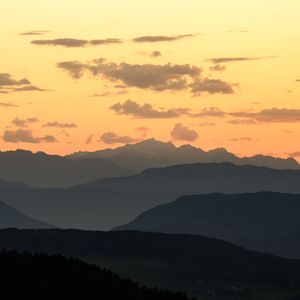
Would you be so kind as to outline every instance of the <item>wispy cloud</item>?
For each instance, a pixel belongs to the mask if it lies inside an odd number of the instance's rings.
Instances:
[[[50,33],[50,31],[40,30],[34,30],[36,31],[33,31],[23,32],[18,35],[25,36],[31,36],[44,35]]]
[[[40,88],[32,85],[27,85],[29,86],[25,86],[13,89],[12,91],[15,92],[35,92],[33,91],[42,92],[49,92],[50,90]]]
[[[239,62],[252,61],[261,60],[277,58],[277,56],[271,56],[267,57],[220,57],[208,59],[207,61],[211,62],[215,64],[230,63]]]
[[[148,43],[167,42],[171,42],[180,40],[197,36],[196,34],[183,34],[183,35],[165,36],[166,35],[155,36],[151,36],[149,35],[145,36],[141,36],[133,39],[134,42],[137,43]]]
[[[126,144],[136,142],[139,140],[135,138],[128,136],[122,136],[117,134],[113,132],[106,132],[100,137],[100,141],[101,141],[106,144]]]
[[[94,136],[95,135],[90,135],[86,138],[85,143],[86,144],[91,144],[93,142]]]
[[[218,64],[216,64],[210,67],[210,71],[217,72],[222,72],[226,70],[226,66],[224,65]]]
[[[97,97],[101,98],[106,97],[118,96],[128,94],[128,91],[124,89],[122,89],[118,91],[108,91],[101,93],[95,93],[89,96],[90,97]]]
[[[251,122],[252,121],[256,122],[269,123],[291,123],[300,122],[300,109],[277,108],[276,108],[273,108],[269,109],[264,109],[260,111],[256,112],[248,111],[233,112],[228,115],[232,116],[245,119]]]
[[[251,142],[254,140],[250,137],[242,137],[238,138],[233,138],[229,139],[230,141],[237,142]]]
[[[48,46],[60,46],[68,48],[74,48],[90,46],[99,46],[103,45],[120,44],[124,41],[114,38],[104,39],[86,40],[82,39],[66,38],[60,38],[58,39],[39,40],[35,40],[31,41],[31,44],[37,45]]]
[[[15,104],[10,102],[0,102],[0,106],[3,107],[11,108],[12,107],[17,107],[19,106]]]
[[[69,128],[67,129],[73,128],[77,128],[77,124],[73,123],[63,123],[55,121],[53,122],[49,122],[43,125],[43,127],[58,128]]]

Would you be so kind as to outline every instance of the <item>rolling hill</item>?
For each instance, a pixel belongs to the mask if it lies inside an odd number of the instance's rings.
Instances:
[[[0,230],[0,247],[10,250],[15,249],[19,251],[40,252],[50,254],[55,254],[59,253],[68,257],[77,257],[85,261],[110,269],[124,277],[128,277],[151,287],[157,286],[174,290],[182,290],[190,295],[196,295],[203,299],[267,299],[288,300],[300,290],[300,261],[285,259],[270,255],[250,251],[220,240],[188,235],[175,235],[155,233],[129,232],[89,232],[74,230]],[[70,275],[80,278],[75,269],[75,273]]]
[[[55,228],[54,227],[54,226],[31,218],[18,211],[15,209],[0,201],[0,228],[9,228],[30,229]]]
[[[116,230],[138,230],[171,233],[179,233],[194,234],[222,239],[259,251],[263,251],[289,257],[300,258],[300,237],[299,233],[300,223],[299,215],[300,209],[300,195],[274,193],[268,192],[262,193],[225,195],[221,194],[199,195],[186,196],[182,197],[171,203],[158,206],[143,213],[133,221],[126,225],[116,228]]]
[[[158,205],[168,203],[183,195],[197,194],[224,193],[228,194],[239,193],[252,193],[264,191],[270,191],[284,193],[300,193],[300,171],[292,170],[274,170],[266,168],[250,166],[237,166],[229,163],[213,164],[193,164],[146,170],[139,174],[128,177],[105,179],[67,189],[13,189],[9,190],[0,188],[1,200],[16,208],[22,212],[37,219],[41,219],[62,228],[78,228],[82,229],[105,230],[130,222],[144,211]]]
[[[33,255],[28,253],[19,254],[15,252],[2,251],[0,254],[0,264],[1,270],[0,277],[1,283],[0,298],[13,300],[26,299],[36,300],[69,299],[85,299],[89,300],[96,299],[102,299],[113,300],[117,299],[148,300],[187,300],[187,297],[182,293],[175,293],[154,289],[149,289],[127,279],[122,279],[117,275],[107,270],[103,270],[93,265],[89,265],[76,259],[68,259],[58,255],[54,256],[48,256],[44,254],[37,254]]]

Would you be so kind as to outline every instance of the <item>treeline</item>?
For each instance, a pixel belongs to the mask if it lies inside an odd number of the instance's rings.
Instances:
[[[51,256],[43,254],[31,254],[27,252],[20,254],[15,251],[8,251],[2,250],[0,253],[0,299],[8,300],[19,300],[23,299],[38,300],[70,299],[74,300],[79,299],[96,299],[115,300],[119,299],[142,300],[188,300],[187,296],[180,292],[172,292],[156,288],[150,289],[128,279],[121,279],[118,275],[107,270],[103,270],[96,266],[84,263],[77,259],[72,258],[68,258],[58,255]]]

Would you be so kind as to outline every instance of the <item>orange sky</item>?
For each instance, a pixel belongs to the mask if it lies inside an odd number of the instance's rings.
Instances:
[[[300,128],[300,86],[299,55],[300,50],[299,1],[260,0],[213,0],[207,1],[185,0],[144,1],[138,0],[42,0],[11,0],[0,2],[1,19],[0,68],[0,123],[1,135],[0,146],[2,151],[20,148],[62,154],[83,150],[92,150],[119,146],[127,142],[153,137],[163,141],[172,141],[177,144],[190,143],[204,149],[223,147],[239,155],[268,154],[287,157],[300,150],[299,132]]]

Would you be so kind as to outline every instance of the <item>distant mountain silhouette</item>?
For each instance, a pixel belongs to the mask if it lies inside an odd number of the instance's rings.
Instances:
[[[76,160],[80,160],[86,158],[99,158],[108,159],[126,168],[136,170],[142,170],[150,168],[161,167],[184,164],[195,163],[212,163],[229,162],[238,165],[250,165],[267,167],[275,169],[295,169],[300,170],[300,166],[296,160],[292,158],[284,159],[268,156],[258,155],[251,157],[238,157],[223,148],[220,148],[206,152],[199,148],[194,147],[190,145],[184,145],[177,148],[176,146],[171,143],[166,143],[158,141],[154,139],[150,139],[134,144],[129,144],[116,149],[109,149],[92,152],[78,152],[66,157]]]
[[[56,155],[51,155],[41,152],[33,153],[29,151],[23,150],[0,152],[0,180],[13,181],[20,181],[36,187],[47,188],[65,188],[101,179],[120,177],[136,174],[148,168],[165,167],[169,166],[194,163],[229,162],[239,165],[249,165],[269,167],[275,169],[289,169],[300,170],[300,166],[297,161],[291,158],[287,159],[276,158],[259,155],[247,158],[240,158],[222,148],[206,152],[190,145],[184,145],[177,148],[171,143],[165,143],[151,139],[135,144],[130,144],[113,150],[111,149],[103,150],[90,153],[84,152],[80,152],[64,157]]]
[[[37,220],[35,220],[27,216],[10,206],[0,201],[0,228],[9,228],[30,229],[55,228],[51,225]]]
[[[5,190],[0,188],[1,200],[11,205],[26,214],[34,218],[43,220],[61,228],[74,228],[102,230],[110,229],[119,225],[125,224],[133,220],[142,212],[155,206],[173,201],[181,196],[195,194],[224,193],[228,194],[239,193],[249,193],[267,191],[286,193],[300,193],[300,171],[292,170],[275,170],[266,168],[250,166],[237,166],[229,163],[213,164],[193,164],[146,170],[139,174],[128,177],[105,179],[67,189],[43,189]]]
[[[220,240],[188,235],[174,235],[154,233],[130,232],[87,232],[75,230],[0,230],[0,246],[6,249],[14,249],[21,251],[40,252],[50,254],[55,254],[59,253],[69,257],[76,257],[109,269],[121,275],[151,286],[157,286],[174,290],[182,290],[190,295],[197,295],[201,299],[294,299],[289,297],[300,289],[300,261],[285,259],[270,255],[250,251]],[[40,262],[38,270],[35,265],[27,264],[28,268],[22,268],[19,273],[17,268],[21,265],[21,261],[16,258],[2,260],[3,264],[13,261],[15,262],[12,272],[25,279],[30,288],[34,282],[39,282],[49,278],[51,284],[51,290],[57,286],[56,282],[62,280],[70,281],[75,291],[83,285],[97,283],[100,292],[111,286],[103,279],[102,284],[88,274],[86,268],[83,264],[79,270],[75,264],[71,270],[61,257],[60,259],[64,266],[56,263],[58,259],[53,259],[44,265],[45,258],[37,256]],[[40,274],[39,269],[43,267],[41,279],[36,278],[34,274]],[[1,268],[1,274],[9,279],[8,273]],[[118,282],[114,282],[114,289],[119,293]],[[100,272],[94,268],[94,277]],[[124,295],[120,299],[133,299]],[[156,299],[164,299],[163,295]],[[269,297],[275,294],[276,298]],[[208,293],[215,294],[210,297]]]
[[[300,250],[300,220],[299,216],[300,208],[300,195],[273,193],[266,193],[242,194],[228,195],[218,194],[187,196],[182,197],[174,202],[155,207],[141,214],[138,218],[126,225],[118,227],[115,230],[137,230],[170,233],[179,233],[194,234],[222,239],[259,251],[265,251],[279,255],[300,258],[300,251],[297,253],[296,249]]]
[[[103,270],[94,265],[89,265],[76,259],[66,258],[59,255],[52,256],[48,256],[44,254],[37,254],[33,255],[28,253],[19,254],[14,251],[0,251],[0,264],[1,268],[0,279],[1,285],[0,294],[0,298],[6,300],[17,300],[21,299],[40,300],[66,299],[83,300],[101,299],[112,300],[122,299],[143,300],[187,300],[188,298],[182,293],[175,293],[154,289],[149,289],[135,282],[126,279],[122,279],[117,275],[107,270]]]
[[[118,177],[136,173],[137,172],[126,170],[115,163],[101,158],[87,159],[76,161],[55,155],[48,155],[42,152],[34,153],[23,150],[16,150],[18,151],[0,152],[0,179],[11,181],[21,181],[34,186],[41,187],[66,187],[91,181],[102,178]]]

